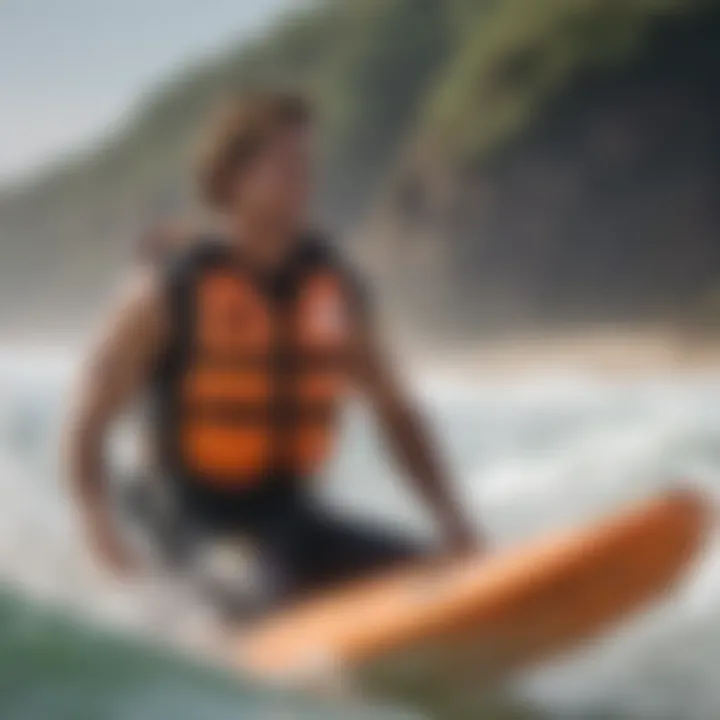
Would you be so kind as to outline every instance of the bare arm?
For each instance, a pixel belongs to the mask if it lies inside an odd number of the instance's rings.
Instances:
[[[129,569],[129,560],[113,528],[106,492],[107,482],[104,455],[105,442],[111,425],[146,382],[158,353],[167,336],[166,308],[158,279],[151,270],[143,270],[132,277],[123,292],[118,304],[104,324],[104,332],[92,348],[84,366],[66,427],[65,448],[69,483],[79,508],[91,548],[104,564],[118,573]]]
[[[478,540],[462,512],[459,501],[455,498],[450,480],[435,443],[421,415],[409,400],[392,365],[384,356],[371,332],[367,328],[363,334],[359,355],[358,379],[365,396],[369,400],[392,452],[414,483],[417,489],[435,515],[447,541],[453,550],[463,551],[477,547]]]

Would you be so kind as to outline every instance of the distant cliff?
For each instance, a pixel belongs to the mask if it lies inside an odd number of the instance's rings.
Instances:
[[[595,17],[583,30],[581,18],[569,14],[565,28],[557,27],[559,44],[544,47],[531,40],[503,60],[486,89],[487,107],[505,106],[514,132],[497,134],[493,120],[484,120],[481,105],[457,118],[440,150],[411,153],[371,221],[378,269],[404,267],[404,283],[390,285],[397,301],[432,328],[455,328],[465,335],[481,328],[488,330],[569,323],[666,321],[714,332],[720,325],[720,13],[709,9],[699,15],[666,14],[639,28],[636,17],[622,32],[612,31],[600,44],[602,54],[571,63],[562,47],[570,31],[603,37],[605,30]],[[472,78],[454,91],[468,97]],[[418,140],[431,146],[431,132]],[[463,120],[472,114],[475,124]]]
[[[374,272],[397,316],[421,331],[455,330],[466,336],[491,330],[578,321],[707,319],[711,324],[720,305],[720,250],[718,208],[720,154],[720,3],[673,0],[351,0],[316,4],[255,41],[189,71],[142,101],[118,135],[0,199],[0,327],[82,327],[144,225],[155,214],[192,203],[187,165],[193,133],[208,104],[225,88],[266,81],[299,83],[315,96],[322,113],[325,163],[318,202],[319,214],[328,225],[343,232]]]

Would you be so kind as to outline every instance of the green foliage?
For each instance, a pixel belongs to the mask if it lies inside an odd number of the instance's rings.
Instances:
[[[700,4],[685,0],[543,0],[539,2],[524,0],[504,0],[486,3],[486,11],[477,17],[429,98],[426,133],[441,138],[443,147],[460,160],[490,152],[509,140],[539,116],[545,104],[556,96],[575,79],[590,70],[607,69],[623,64],[642,49],[646,33],[652,22],[672,13],[685,12]]]

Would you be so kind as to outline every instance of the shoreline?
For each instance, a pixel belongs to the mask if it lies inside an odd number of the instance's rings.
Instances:
[[[448,376],[455,381],[488,382],[511,381],[563,374],[589,376],[601,380],[636,380],[645,377],[676,375],[694,376],[720,374],[720,337],[699,338],[675,331],[641,328],[585,329],[568,331],[516,334],[501,340],[471,343],[460,347],[441,349],[436,347],[416,348],[405,356],[423,358],[409,364],[423,377],[430,375]]]
[[[630,380],[656,376],[681,375],[690,376],[720,374],[720,336],[709,333],[703,335],[662,328],[639,327],[588,327],[563,330],[509,333],[506,337],[452,344],[446,343],[390,342],[390,351],[396,350],[402,367],[408,368],[411,376],[419,377],[436,376],[475,383],[532,379],[546,375],[586,375],[599,379]],[[0,344],[0,368],[19,365],[40,370],[46,367],[70,369],[76,366],[88,341],[88,335],[75,335],[73,339],[54,337],[35,337],[17,336]]]

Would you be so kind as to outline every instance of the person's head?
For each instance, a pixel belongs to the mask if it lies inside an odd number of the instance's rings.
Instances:
[[[244,218],[290,228],[303,221],[311,185],[310,141],[311,109],[303,97],[294,93],[264,90],[246,93],[224,104],[211,121],[201,149],[198,171],[198,180],[203,199],[212,209],[233,219]]]

